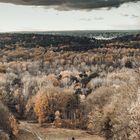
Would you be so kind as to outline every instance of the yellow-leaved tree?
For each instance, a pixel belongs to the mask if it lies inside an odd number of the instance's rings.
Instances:
[[[45,94],[45,92],[41,90],[41,91],[38,92],[36,96],[35,103],[35,105],[34,110],[37,117],[38,117],[38,121],[40,125],[46,121],[46,118],[48,110],[48,96],[49,95]]]

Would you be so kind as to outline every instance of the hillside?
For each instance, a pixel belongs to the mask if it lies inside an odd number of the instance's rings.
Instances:
[[[102,138],[106,140],[116,140],[120,139],[127,140],[139,140],[139,132],[140,128],[139,123],[140,113],[139,115],[140,95],[140,35],[130,35],[108,40],[99,40],[82,37],[65,36],[55,35],[23,34],[0,34],[0,138],[1,140],[4,136],[6,140],[25,139],[29,140],[36,139],[38,136],[44,140],[48,137],[54,140],[54,136],[59,140],[67,139],[73,135],[78,140],[89,140],[91,139]]]

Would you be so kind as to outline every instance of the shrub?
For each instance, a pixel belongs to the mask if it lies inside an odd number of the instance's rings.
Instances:
[[[18,128],[17,123],[15,117],[11,114],[7,108],[8,107],[5,107],[0,101],[0,129],[7,133],[10,137],[16,136],[18,132]]]

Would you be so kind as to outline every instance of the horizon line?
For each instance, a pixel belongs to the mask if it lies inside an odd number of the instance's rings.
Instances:
[[[132,32],[131,31],[137,32],[136,31],[140,32],[140,29],[123,29],[125,30],[121,29],[113,29],[115,30],[111,29],[107,30],[106,29],[100,30],[94,30],[90,29],[92,30],[87,29],[89,30],[84,29],[86,30],[82,29],[80,30],[50,30],[46,31],[48,30],[41,31],[43,30],[38,31],[40,30],[29,31],[31,30],[24,31],[20,30],[22,31],[0,31],[0,33],[30,33],[37,32],[35,33],[46,32],[76,32],[89,31],[97,31],[98,32],[103,31],[101,32],[105,31],[109,31],[108,32],[112,31],[116,32],[117,31],[122,31],[123,32],[128,31]]]

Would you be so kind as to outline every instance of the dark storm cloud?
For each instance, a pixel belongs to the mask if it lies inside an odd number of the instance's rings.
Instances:
[[[99,8],[110,7],[108,8],[115,7],[119,7],[121,4],[129,2],[135,2],[140,1],[140,0],[0,0],[0,2],[6,3],[10,3],[22,5],[26,5],[41,6],[50,6],[60,10],[64,10],[77,9],[87,9],[91,10],[92,9]]]

